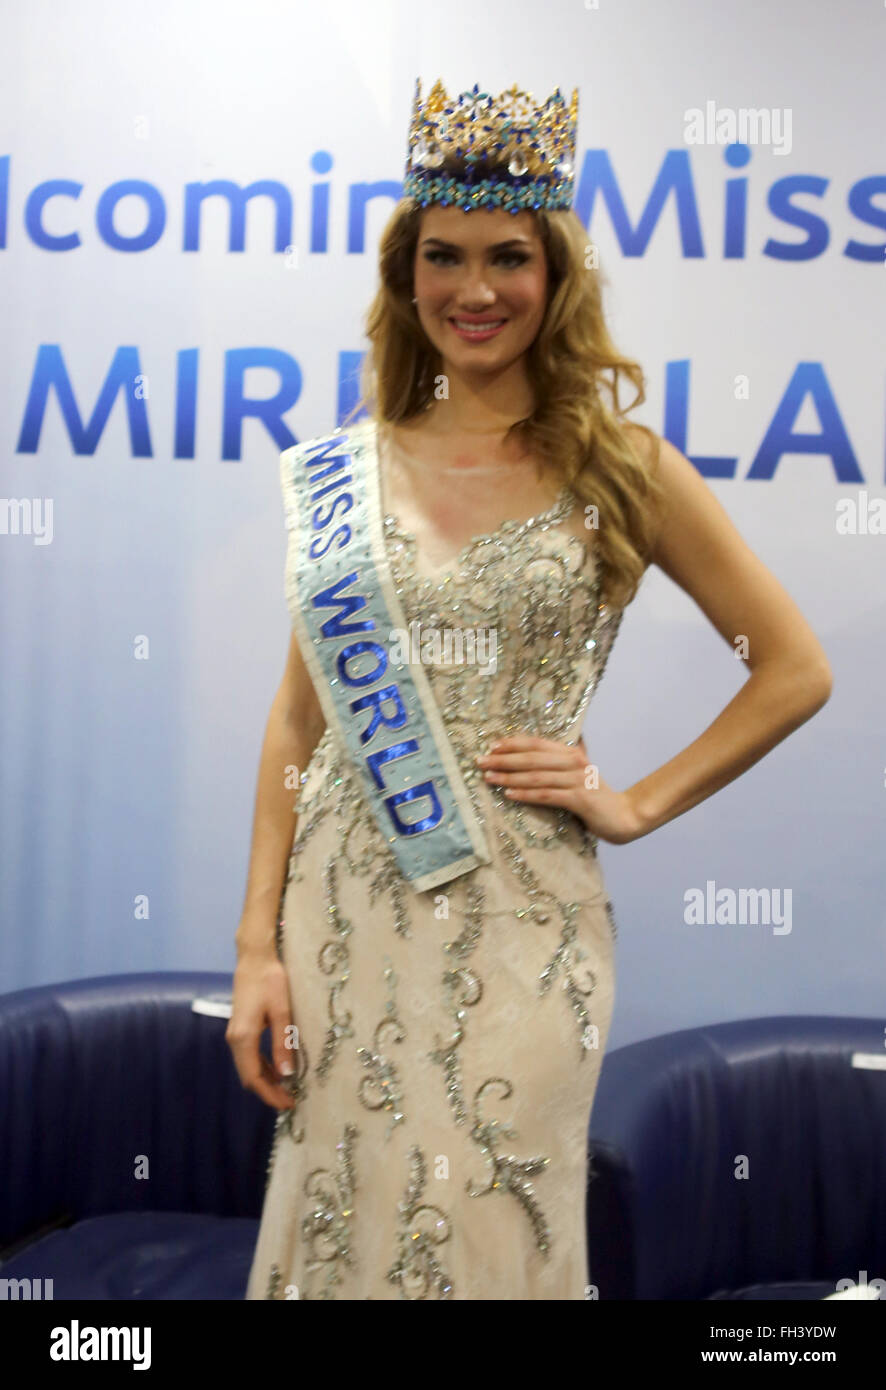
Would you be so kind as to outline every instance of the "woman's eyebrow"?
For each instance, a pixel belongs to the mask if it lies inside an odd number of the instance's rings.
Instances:
[[[487,249],[494,250],[502,249],[509,246],[529,246],[530,244],[527,238],[523,237],[515,237],[492,245]],[[437,244],[448,249],[457,250],[462,248],[454,244],[437,237],[428,237],[423,239],[422,245],[433,243]]]

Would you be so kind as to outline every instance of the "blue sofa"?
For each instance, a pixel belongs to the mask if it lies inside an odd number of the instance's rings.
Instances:
[[[226,1019],[192,1012],[194,998],[231,993],[230,973],[157,973],[83,980],[0,995],[0,1278],[53,1279],[54,1299],[242,1299],[256,1237],[275,1112],[240,1085],[225,1038]]]
[[[0,995],[0,1280],[52,1278],[54,1299],[242,1300],[258,1228],[275,1113],[240,1086],[224,1037],[226,1019],[193,1012],[194,999],[230,995],[230,974],[170,972],[85,980]],[[852,1053],[883,1054],[880,1021],[787,1017],[686,1030],[615,1050],[605,1057],[589,1134],[592,1169],[587,1210],[591,1276],[602,1299],[821,1298],[842,1278],[886,1276],[886,1072],[851,1065]],[[734,1177],[745,1154],[749,1179]]]
[[[587,1206],[590,1273],[603,1298],[641,1300],[800,1300],[825,1298],[845,1279],[856,1284],[886,1279],[886,1056],[883,1019],[787,1016],[744,1020],[679,1031],[613,1050],[604,1060],[588,1135],[593,1169]]]

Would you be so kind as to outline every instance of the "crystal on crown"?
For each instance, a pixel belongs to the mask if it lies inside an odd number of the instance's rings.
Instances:
[[[537,104],[531,94],[514,86],[496,96],[480,91],[477,85],[452,100],[438,79],[423,102],[421,98],[421,81],[417,78],[409,134],[404,195],[424,207],[432,203],[457,206],[466,211],[476,208],[502,208],[515,214],[524,209],[572,207],[579,90],[574,89],[568,106],[558,87],[545,103]],[[451,168],[438,173],[447,162]]]

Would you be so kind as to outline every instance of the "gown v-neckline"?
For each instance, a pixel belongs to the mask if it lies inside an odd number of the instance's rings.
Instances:
[[[368,425],[374,447],[374,481],[378,508],[386,533],[391,532],[410,547],[414,572],[419,580],[430,580],[456,569],[463,569],[478,546],[492,543],[501,538],[548,523],[564,520],[574,507],[575,497],[568,483],[562,486],[557,497],[549,507],[527,518],[505,518],[494,530],[471,537],[456,553],[442,563],[432,566],[430,573],[422,572],[418,562],[418,538],[415,533],[407,531],[401,524],[399,516],[387,505],[384,497],[379,426],[377,421],[370,419]]]

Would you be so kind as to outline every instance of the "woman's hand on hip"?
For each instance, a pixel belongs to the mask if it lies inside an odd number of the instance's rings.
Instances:
[[[639,813],[626,793],[617,791],[605,782],[589,759],[582,740],[573,745],[528,735],[516,735],[492,741],[489,753],[476,759],[489,784],[498,784],[510,799],[531,804],[562,807],[579,817],[594,836],[614,844],[624,844],[642,836],[644,829]]]

